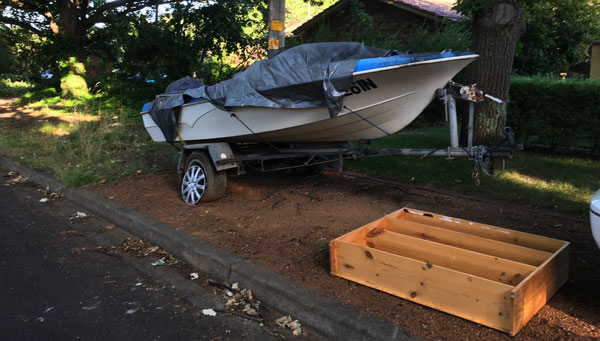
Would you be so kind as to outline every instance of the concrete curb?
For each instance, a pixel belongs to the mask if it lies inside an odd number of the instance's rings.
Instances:
[[[62,184],[53,176],[47,173],[35,171],[29,167],[21,165],[13,161],[9,158],[2,155],[0,155],[0,165],[9,170],[18,172],[19,174],[27,177],[33,182],[37,185],[44,188],[49,188],[53,192],[61,193],[64,188]]]
[[[49,187],[54,192],[63,192],[64,197],[94,214],[114,223],[131,234],[159,246],[219,281],[238,282],[243,287],[251,288],[256,297],[268,305],[289,314],[330,339],[349,340],[392,340],[419,339],[410,336],[410,333],[381,319],[368,314],[361,310],[324,296],[313,290],[303,287],[271,270],[232,254],[208,243],[192,237],[167,224],[155,220],[143,214],[125,207],[85,189],[64,189],[61,183],[51,175],[35,171],[28,167],[16,163],[0,154],[0,165],[10,170],[16,171],[32,180],[36,184],[45,188]]]

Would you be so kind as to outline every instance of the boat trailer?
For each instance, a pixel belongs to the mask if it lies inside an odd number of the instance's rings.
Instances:
[[[450,133],[450,145],[442,149],[370,149],[370,141],[359,141],[355,144],[348,142],[318,143],[232,143],[224,142],[189,144],[183,146],[178,161],[178,176],[182,197],[187,204],[194,205],[201,200],[209,201],[218,199],[225,195],[226,179],[226,170],[236,169],[238,174],[244,174],[247,168],[254,169],[263,172],[291,169],[309,171],[325,167],[338,171],[342,170],[343,160],[382,156],[407,156],[459,158],[470,158],[474,163],[472,174],[475,184],[480,185],[480,172],[490,176],[498,176],[504,171],[505,160],[512,158],[512,152],[515,148],[514,134],[510,127],[504,127],[502,131],[505,137],[502,146],[492,148],[481,145],[473,146],[474,104],[487,98],[503,106],[507,105],[504,101],[483,93],[473,86],[464,86],[450,81],[448,88],[438,89],[437,96],[445,105],[445,111]],[[458,123],[456,108],[456,99],[466,100],[469,105],[468,132],[468,142],[466,147],[459,146]],[[502,162],[499,172],[495,167],[495,160]]]

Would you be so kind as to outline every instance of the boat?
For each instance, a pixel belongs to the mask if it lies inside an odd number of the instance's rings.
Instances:
[[[436,53],[400,54],[357,60],[347,88],[342,90],[339,111],[333,115],[331,109],[324,105],[313,107],[271,107],[244,105],[224,107],[206,98],[186,98],[183,104],[173,109],[177,135],[173,141],[194,142],[221,142],[236,143],[259,142],[329,142],[376,139],[400,131],[413,121],[436,96],[436,90],[442,88],[461,70],[479,56],[473,52],[449,52]],[[145,127],[153,140],[158,142],[169,141],[151,114],[152,103],[147,103],[141,112]],[[324,87],[319,82],[316,87]]]

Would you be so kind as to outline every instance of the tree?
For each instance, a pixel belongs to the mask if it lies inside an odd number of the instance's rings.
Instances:
[[[94,50],[105,51],[113,56],[106,56],[115,62],[114,66],[130,76],[140,72],[145,76],[151,72],[166,74],[172,79],[190,75],[204,78],[205,82],[210,83],[230,77],[232,73],[256,59],[263,53],[266,35],[266,6],[263,0],[220,0],[204,2],[201,4],[189,2],[173,3],[169,12],[162,15],[158,21],[150,21],[149,18],[139,13],[131,13],[101,29],[93,29],[90,39]],[[107,42],[111,42],[105,49],[101,47]]]
[[[112,13],[124,14],[140,10],[146,7],[162,3],[169,2],[164,0],[116,0],[112,1],[102,0],[52,0],[48,1],[38,0],[0,0],[0,23],[17,26],[39,36],[54,40],[61,40],[74,50],[81,48],[87,33],[94,25],[104,22]]]
[[[99,57],[105,64],[119,68],[130,76],[138,73],[158,72],[160,77],[165,71],[171,78],[196,73],[209,62],[217,62],[219,71],[228,68],[222,57],[234,53],[238,56],[234,64],[239,65],[257,55],[251,50],[263,43],[266,21],[264,14],[266,7],[264,0],[215,0],[192,1],[164,0],[61,0],[45,1],[23,0],[0,0],[0,21],[10,26],[0,25],[1,34],[5,36],[9,46],[14,45],[22,63],[33,75],[39,75],[41,71],[49,68],[58,73],[58,61],[67,61],[71,56],[84,63],[89,56]],[[144,15],[140,9],[158,3],[170,3],[170,10],[160,16]],[[227,77],[227,72],[220,72],[212,78]]]
[[[589,57],[589,50],[592,43],[600,38],[600,0],[554,0],[552,1],[524,1],[522,5],[527,24],[527,29],[517,48],[515,59],[515,72],[522,75],[551,74],[557,74],[568,71],[569,67],[580,62]]]
[[[4,37],[0,31],[0,59],[3,63],[0,63],[0,73],[5,73],[11,71],[13,64],[13,54],[11,50],[9,48]]]
[[[481,56],[469,68],[469,80],[485,92],[504,100],[508,99],[513,62],[516,48],[520,38],[525,31],[526,26],[524,16],[518,0],[458,0],[455,10],[472,17],[472,50]],[[505,109],[490,101],[486,101],[476,106],[474,125],[474,144],[481,144],[495,147],[501,139],[502,129],[506,123],[506,113]]]

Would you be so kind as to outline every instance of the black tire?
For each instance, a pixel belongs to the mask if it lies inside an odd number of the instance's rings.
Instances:
[[[185,170],[180,188],[181,195],[183,200],[190,205],[194,205],[200,201],[205,201],[205,202],[217,200],[221,198],[225,195],[226,187],[226,171],[216,171],[207,153],[203,151],[193,151],[187,158]]]

